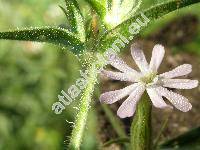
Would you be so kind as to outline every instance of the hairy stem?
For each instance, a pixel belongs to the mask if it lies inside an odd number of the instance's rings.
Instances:
[[[94,86],[97,81],[97,72],[95,68],[93,67],[92,67],[87,71],[89,71],[88,76],[87,82],[88,82],[86,87],[81,98],[80,102],[79,111],[76,117],[76,119],[74,127],[72,131],[71,139],[70,140],[69,149],[72,150],[79,150],[81,145],[82,139],[86,124],[89,110],[91,101],[92,94],[94,90]]]
[[[135,116],[134,115],[133,121],[131,127],[131,140],[130,138],[131,144],[131,149],[138,150],[150,150],[151,148],[152,143],[151,134],[151,103],[148,98],[146,93],[145,93],[142,98],[139,102],[137,106],[137,108]]]

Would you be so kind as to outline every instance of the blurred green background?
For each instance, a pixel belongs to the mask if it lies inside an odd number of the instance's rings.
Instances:
[[[51,109],[52,104],[58,100],[57,97],[61,90],[65,90],[76,81],[79,75],[80,64],[75,56],[68,51],[49,44],[27,42],[7,41],[0,40],[0,45],[0,150],[48,150],[53,150],[66,149],[72,127],[72,124],[67,123],[66,120],[73,121],[77,111],[74,107],[78,105],[78,99],[69,106],[66,109],[61,115],[55,115]],[[160,39],[168,40],[166,43],[172,50],[173,55],[181,51],[195,55],[199,58],[200,52],[200,31],[199,27],[200,11],[200,6],[197,5],[171,14],[148,26],[146,30],[141,33],[140,38],[153,40]],[[64,3],[63,1],[45,0],[0,0],[0,31],[4,31],[12,29],[28,27],[55,26],[59,26],[66,23],[64,15],[58,5]],[[179,18],[189,14],[193,16],[198,20],[194,33],[189,39],[177,40],[172,38],[165,33],[162,29],[170,23],[175,18]],[[98,112],[93,108],[90,113],[89,122],[83,142],[82,149],[89,150],[97,149],[100,139],[97,135],[97,115],[94,115]],[[153,4],[161,1],[144,0],[141,9],[149,7]],[[81,2],[83,11],[86,11],[86,4]],[[196,126],[190,126],[191,128],[199,126],[199,119]],[[190,36],[182,32],[183,36]],[[191,28],[195,27],[191,24]],[[162,30],[163,34],[159,34]],[[99,99],[94,100],[98,102]],[[199,63],[199,59],[196,59]]]

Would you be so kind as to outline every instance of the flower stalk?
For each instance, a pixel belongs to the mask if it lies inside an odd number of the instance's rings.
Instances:
[[[145,93],[142,98],[139,102],[137,107],[135,117],[134,115],[133,121],[131,127],[131,135],[130,139],[131,145],[131,149],[138,150],[150,150],[151,148],[152,143],[151,132],[151,103],[149,99],[148,101],[148,97],[146,93]]]

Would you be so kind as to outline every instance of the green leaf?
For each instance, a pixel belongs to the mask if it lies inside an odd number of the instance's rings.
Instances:
[[[76,36],[65,29],[61,28],[44,27],[42,28],[33,28],[21,30],[17,30],[4,32],[0,32],[0,39],[12,40],[29,41],[43,42],[52,43],[56,45],[62,46],[65,47],[70,47],[70,49],[73,53],[77,54],[82,53],[82,52],[84,49],[84,43],[81,42]]]
[[[188,150],[190,149],[195,150],[200,149],[200,127],[193,129],[173,139],[171,139],[165,142],[158,147],[161,149],[172,149],[176,148],[178,150],[178,149],[183,150]]]
[[[73,32],[77,33],[77,35],[82,42],[86,41],[85,40],[85,30],[83,17],[81,13],[80,9],[76,0],[65,0],[66,4],[66,10],[64,7],[60,6],[60,7],[63,11],[64,12],[71,27],[72,31]]]
[[[130,27],[132,23],[136,22],[136,19],[139,18],[140,20],[142,14],[138,13],[137,14],[125,21],[110,31],[106,32],[101,38],[100,42],[100,45],[96,45],[96,47],[94,47],[94,50],[98,50],[97,49],[101,52],[103,52],[110,48],[112,44],[113,44],[115,40],[119,39],[119,34],[123,35],[125,38],[129,39],[131,35],[132,37],[133,35],[133,39],[135,35],[134,35],[129,32],[129,27]],[[171,12],[181,8],[184,7],[200,2],[200,0],[184,0],[180,1],[174,0],[172,1],[163,3],[150,8],[142,12],[150,19],[150,22],[155,20]],[[145,27],[141,27],[142,30]],[[129,42],[132,41],[131,39]],[[128,44],[127,42],[126,44]]]
[[[91,7],[95,10],[102,20],[103,20],[106,14],[107,10],[107,0],[84,0],[89,4],[90,4]]]
[[[106,147],[112,145],[110,144],[119,143],[117,144],[126,143],[130,143],[130,138],[117,138],[119,139],[114,139],[107,142],[103,144],[103,147]]]

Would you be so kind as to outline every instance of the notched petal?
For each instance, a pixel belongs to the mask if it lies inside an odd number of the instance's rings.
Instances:
[[[136,76],[133,75],[135,74],[127,73],[116,72],[103,70],[102,71],[101,73],[105,76],[112,79],[122,81],[136,82],[139,77],[138,75],[138,77]]]
[[[141,97],[145,90],[145,87],[142,85],[141,85],[137,87],[130,95],[122,104],[119,108],[117,112],[117,114],[120,118],[124,118],[133,116],[134,112],[135,112],[137,103]]]
[[[101,94],[100,98],[100,102],[102,103],[111,104],[117,101],[122,99],[123,98],[127,96],[132,92],[130,91],[132,91],[139,85],[136,83],[134,84],[133,84],[122,89],[113,91],[106,92],[102,94]]]
[[[165,52],[164,47],[161,45],[158,44],[154,46],[152,53],[152,55],[149,68],[151,69],[149,70],[156,71],[157,71],[163,59]]]
[[[146,59],[144,54],[142,50],[139,45],[140,44],[135,43],[131,45],[131,52],[132,56],[140,70],[143,72],[147,72],[149,68],[149,66]]]
[[[130,67],[120,58],[115,54],[113,53],[108,56],[108,60],[109,64],[110,64],[117,69],[125,73],[127,72],[131,72],[135,74],[138,74],[138,72]]]
[[[166,88],[160,87],[158,89],[157,87],[157,92],[158,92],[163,96],[167,98],[176,108],[183,112],[186,112],[192,109],[192,105],[189,103],[188,99],[183,96],[168,90]]]
[[[168,72],[166,72],[162,74],[159,75],[159,76],[164,78],[168,78],[168,79],[182,76],[186,75],[192,72],[192,65],[188,64],[185,64],[181,65],[172,70]]]
[[[163,79],[162,82],[163,82],[163,86],[166,87],[180,89],[192,89],[197,87],[199,82],[198,81],[198,80],[182,79]]]
[[[166,104],[161,95],[159,95],[159,94],[156,90],[155,88],[147,88],[147,92],[152,102],[155,107],[163,109],[161,108],[171,108],[172,110],[173,107],[167,104]]]

